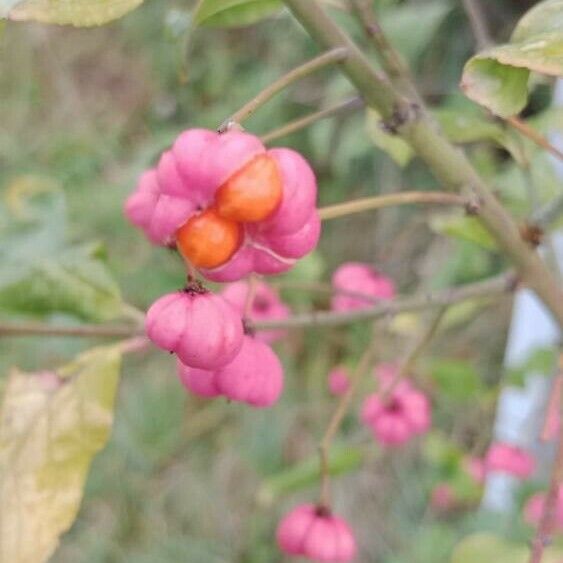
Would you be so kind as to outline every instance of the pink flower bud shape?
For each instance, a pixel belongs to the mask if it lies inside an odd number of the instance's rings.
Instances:
[[[333,311],[346,311],[371,307],[378,301],[392,299],[395,295],[395,285],[391,279],[383,275],[369,265],[355,262],[350,262],[342,265],[334,272],[332,279],[332,284],[335,289],[359,294],[359,297],[343,294],[335,294],[331,303]],[[362,299],[361,295],[365,295],[366,299]]]
[[[283,368],[279,359],[268,345],[252,336],[245,334],[240,351],[231,362],[219,369],[216,373],[216,380],[217,386],[221,393],[231,400],[246,403],[259,408],[272,406],[279,398],[283,389]]]
[[[282,519],[277,529],[277,542],[281,551],[290,556],[304,557],[310,560],[321,562],[343,563],[351,561],[355,558],[357,550],[355,538],[351,529],[344,519],[334,515],[328,509],[308,504],[304,504],[296,507]]]
[[[249,318],[254,321],[269,320],[280,320],[288,318],[290,311],[288,307],[282,302],[277,292],[272,287],[261,281],[256,283],[255,292],[250,311]],[[220,294],[243,316],[249,290],[249,283],[241,280],[227,285]],[[279,330],[271,330],[269,331],[260,331],[256,333],[256,338],[267,343],[272,343],[285,337],[287,331]]]
[[[178,376],[184,387],[194,394],[202,398],[213,398],[221,395],[216,380],[216,373],[212,371],[204,370],[187,366],[178,360]]]
[[[237,354],[241,348],[243,339],[243,327],[240,315],[227,301],[203,288],[199,282],[191,282],[185,289],[162,297],[151,306],[146,315],[145,324],[147,336],[160,348],[177,354],[178,358],[189,367],[204,369],[215,369],[229,363]]]
[[[370,428],[375,439],[382,444],[390,446],[401,446],[417,435],[423,434],[430,428],[431,416],[429,401],[423,393],[409,386],[409,388],[403,389],[395,388],[386,399],[382,400],[380,394],[372,394],[365,399],[360,415],[362,422]]]
[[[520,447],[506,443],[498,442],[491,445],[486,456],[486,465],[487,471],[493,471],[505,473],[521,479],[525,479],[531,476],[535,469],[535,460],[530,454]]]
[[[328,376],[328,383],[329,389],[332,394],[336,396],[340,396],[344,394],[349,389],[350,383],[348,372],[345,368],[339,367],[332,369]]]

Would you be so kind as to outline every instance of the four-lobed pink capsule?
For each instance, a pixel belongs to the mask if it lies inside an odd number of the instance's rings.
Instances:
[[[344,519],[333,514],[328,509],[310,504],[298,505],[281,520],[277,530],[277,540],[279,548],[288,555],[304,557],[313,561],[339,563],[345,563],[353,560],[356,556],[357,549],[355,539],[352,531]]]

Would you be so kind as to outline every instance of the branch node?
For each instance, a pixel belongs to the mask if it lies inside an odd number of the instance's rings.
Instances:
[[[244,131],[244,127],[239,123],[231,119],[227,119],[218,127],[217,132],[221,134],[231,131],[236,131],[240,132]]]
[[[520,228],[520,233],[523,240],[529,244],[534,248],[537,248],[542,242],[545,234],[543,229],[537,225],[529,223],[524,223]]]
[[[478,216],[481,210],[481,201],[477,198],[470,198],[465,205],[465,211],[468,216]]]
[[[384,132],[393,135],[398,135],[402,127],[407,124],[416,121],[419,117],[421,113],[421,108],[418,103],[410,102],[406,102],[404,103],[396,104],[390,117],[385,120],[381,120],[380,125]]]

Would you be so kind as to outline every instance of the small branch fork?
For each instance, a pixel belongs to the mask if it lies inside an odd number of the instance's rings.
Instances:
[[[549,488],[546,496],[542,515],[534,538],[532,544],[529,563],[541,563],[545,548],[550,544],[558,495],[559,488],[563,479],[563,426],[560,425],[555,459],[552,471]],[[563,352],[559,357],[559,375],[563,374]]]
[[[297,315],[285,319],[248,323],[253,330],[287,329],[339,326],[361,321],[373,320],[384,317],[390,317],[404,312],[438,308],[473,299],[489,299],[510,293],[517,287],[517,279],[512,271],[483,281],[426,294],[400,297],[386,301],[382,301],[368,308],[346,312],[321,311]],[[56,326],[43,323],[0,323],[0,337],[13,337],[34,336],[123,338],[141,335],[144,329],[138,325],[95,325],[73,326]]]
[[[322,54],[290,71],[263,90],[236,112],[224,121],[218,128],[218,132],[223,133],[235,126],[239,125],[248,118],[259,108],[266,103],[277,94],[292,84],[313,73],[321,69],[342,61],[347,57],[347,49],[342,47],[337,47]]]

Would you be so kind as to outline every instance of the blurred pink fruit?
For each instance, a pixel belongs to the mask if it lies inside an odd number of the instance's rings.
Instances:
[[[341,518],[333,515],[326,509],[317,507],[306,503],[295,508],[284,517],[277,528],[277,541],[281,551],[288,555],[306,558],[313,561],[323,562],[344,563],[354,559],[357,551],[354,535],[347,523]]]

